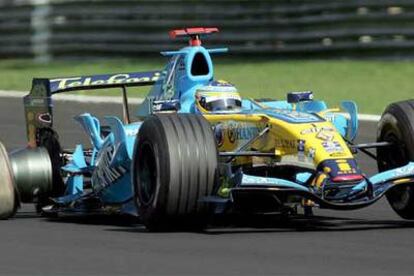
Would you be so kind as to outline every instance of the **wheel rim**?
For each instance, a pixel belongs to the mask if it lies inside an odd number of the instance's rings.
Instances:
[[[141,147],[141,155],[139,156],[138,167],[137,180],[140,198],[141,203],[145,205],[150,205],[153,201],[155,196],[156,188],[157,174],[157,170],[155,156],[153,148],[148,142],[144,142]]]

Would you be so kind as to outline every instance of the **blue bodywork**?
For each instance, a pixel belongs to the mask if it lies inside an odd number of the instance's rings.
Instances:
[[[131,203],[134,195],[130,172],[135,140],[142,122],[126,123],[115,117],[104,117],[105,123],[111,131],[103,134],[100,120],[90,114],[86,113],[75,117],[91,140],[92,148],[87,152],[82,145],[77,145],[70,160],[62,169],[66,175],[66,194],[53,200],[56,205],[47,207],[44,211],[86,213],[109,212],[135,214],[139,213]],[[170,59],[163,71],[155,72],[121,74],[59,79],[51,80],[51,93],[79,88],[84,88],[89,85],[93,88],[100,85],[109,86],[142,80],[155,81],[148,96],[136,112],[137,116],[142,119],[155,111],[171,109],[179,113],[196,113],[195,103],[195,91],[201,86],[205,85],[214,79],[214,70],[211,54],[225,53],[228,49],[207,49],[201,46],[190,46],[177,51],[165,52],[161,53]],[[329,202],[318,196],[305,184],[310,177],[311,173],[298,173],[295,181],[268,177],[249,176],[240,172],[229,176],[236,182],[236,188],[269,190],[276,189],[282,192],[300,194],[313,200],[322,207],[338,209],[363,207],[379,199],[386,191],[394,186],[402,179],[408,179],[401,184],[414,182],[414,163],[410,163],[404,167],[381,173],[366,179],[356,186],[339,202]],[[329,111],[325,102],[317,100],[301,101],[299,97],[297,102],[291,103],[285,100],[267,100],[259,102],[247,99],[242,102],[242,113],[251,114],[259,110],[263,113],[290,123],[306,123],[327,120],[331,121],[341,135],[351,141],[356,137],[358,128],[357,107],[354,102],[345,102],[341,104],[347,115]],[[371,197],[361,196],[362,192],[371,190]],[[325,111],[324,118],[314,114]],[[290,116],[294,111],[301,116]]]

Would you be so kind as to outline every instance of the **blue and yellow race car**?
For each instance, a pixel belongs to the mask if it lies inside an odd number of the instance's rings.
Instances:
[[[189,45],[177,51],[169,51],[160,53],[170,58],[165,68],[160,71],[43,79],[34,79],[31,91],[24,99],[25,113],[27,124],[28,147],[8,155],[4,147],[0,146],[0,217],[7,218],[14,215],[21,202],[34,202],[43,215],[128,214],[138,215],[148,229],[153,231],[177,228],[203,228],[213,214],[240,213],[270,213],[295,214],[300,206],[310,216],[314,207],[342,210],[363,208],[375,202],[385,195],[393,208],[402,218],[414,219],[414,100],[390,104],[379,121],[377,141],[367,144],[353,144],[358,128],[357,105],[351,101],[343,101],[340,108],[328,108],[325,102],[314,99],[311,91],[287,93],[287,100],[242,98],[233,84],[215,78],[211,55],[226,52],[226,48],[208,49],[201,46],[201,37],[217,32],[217,28],[189,28],[170,32],[171,37],[189,37]],[[62,149],[58,135],[53,128],[52,96],[69,91],[118,87],[122,90],[124,112],[122,118],[108,116],[102,122],[88,112],[75,117],[90,138],[91,149],[79,144],[72,150]],[[151,90],[136,112],[137,121],[131,121],[128,108],[127,88],[133,86],[150,86]],[[368,178],[358,166],[355,157],[356,152],[366,153],[377,161],[380,173]],[[369,148],[377,148],[377,155],[371,154]]]

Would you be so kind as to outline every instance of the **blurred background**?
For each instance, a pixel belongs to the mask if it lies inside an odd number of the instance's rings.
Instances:
[[[272,1],[167,0],[150,1],[142,0],[0,0],[0,90],[29,91],[32,77],[51,77],[161,69],[166,60],[159,55],[159,51],[179,49],[188,43],[184,40],[173,40],[168,37],[168,31],[175,28],[203,26],[219,28],[221,32],[204,39],[204,47],[230,47],[229,54],[214,57],[216,78],[233,82],[246,97],[269,97],[283,99],[289,91],[313,90],[316,98],[323,99],[334,105],[345,99],[355,100],[360,106],[360,112],[379,114],[389,102],[414,97],[414,62],[414,0],[276,0]],[[146,90],[133,90],[131,96],[144,97]]]

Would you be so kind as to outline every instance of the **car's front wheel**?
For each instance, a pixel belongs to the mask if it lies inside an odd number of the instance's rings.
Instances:
[[[377,158],[378,168],[380,172],[400,167],[405,165],[409,162],[414,160],[414,100],[410,100],[389,104],[382,116],[378,126],[377,142],[390,142],[395,146],[377,149]],[[414,190],[412,185],[396,186],[386,194],[387,199],[395,212],[403,218],[408,219],[414,219]]]
[[[217,181],[218,156],[216,143],[211,126],[203,117],[190,114],[162,114],[151,116],[144,121],[140,129],[136,140],[132,168],[132,180],[135,191],[135,196],[140,216],[145,226],[152,231],[160,231],[176,229],[199,229],[205,226],[209,212],[208,204],[201,201],[202,197],[210,196]]]

